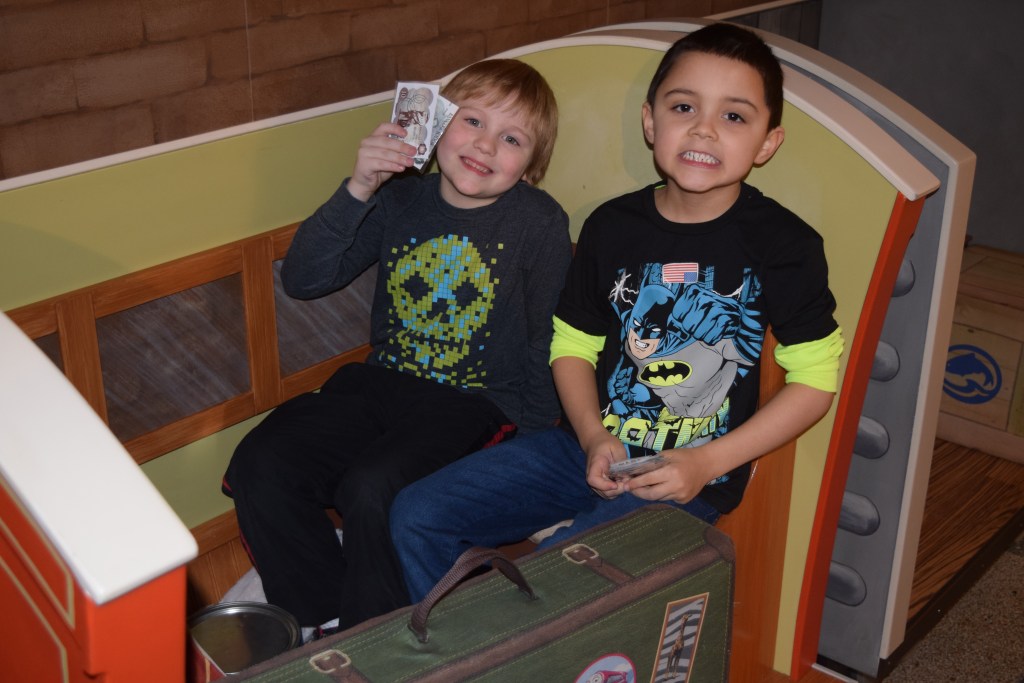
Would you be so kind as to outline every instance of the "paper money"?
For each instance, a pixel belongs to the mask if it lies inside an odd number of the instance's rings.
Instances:
[[[428,83],[399,81],[396,87],[392,121],[406,129],[405,142],[416,147],[417,151],[413,157],[415,167],[420,170],[427,164],[437,143],[448,124],[458,109],[456,105],[440,95],[439,85]]]

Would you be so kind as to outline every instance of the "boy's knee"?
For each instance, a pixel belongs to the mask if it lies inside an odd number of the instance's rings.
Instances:
[[[416,514],[415,493],[410,491],[415,487],[411,486],[400,491],[393,501],[390,511],[390,526],[393,538],[405,537],[409,531],[415,528],[416,523],[420,516]]]
[[[324,383],[321,387],[320,392],[325,392],[329,393],[341,390],[346,391],[353,387],[361,386],[370,379],[367,377],[369,366],[362,363],[346,363],[338,368]]]
[[[289,470],[295,464],[285,458],[279,457],[270,441],[258,438],[251,432],[237,445],[223,477],[222,489],[233,497],[241,491],[249,495],[258,495],[262,493],[276,492],[288,488],[295,479],[297,473]]]
[[[351,468],[341,479],[336,489],[335,504],[339,511],[358,511],[360,515],[378,515],[383,516],[387,514],[401,486],[388,476],[374,468]]]

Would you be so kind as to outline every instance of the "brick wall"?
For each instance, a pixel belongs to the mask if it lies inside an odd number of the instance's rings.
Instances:
[[[434,80],[464,65],[511,48],[607,24],[655,18],[704,16],[758,4],[756,0],[0,0],[0,180],[390,89],[396,80]]]

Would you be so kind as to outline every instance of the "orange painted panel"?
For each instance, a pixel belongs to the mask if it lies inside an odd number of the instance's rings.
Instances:
[[[899,194],[895,202],[864,301],[843,381],[811,535],[797,617],[791,676],[796,681],[808,672],[816,660],[829,568],[858,424],[872,365],[894,285],[908,245],[921,215],[925,198],[912,201]]]
[[[73,591],[73,580],[69,569],[57,552],[31,519],[4,481],[0,478],[0,537],[3,541],[0,551],[6,569],[18,576],[19,581],[31,587],[33,600],[46,605],[70,628],[74,628]]]
[[[0,604],[4,604],[3,617],[0,621],[0,642],[4,643],[0,651],[0,668],[3,672],[3,681],[28,681],[41,683],[73,680],[71,673],[72,668],[81,668],[80,659],[73,645],[69,647],[65,640],[71,640],[66,628],[59,621],[55,628],[50,622],[52,611],[48,617],[37,601],[38,591],[32,591],[30,585],[26,585],[12,571],[12,567],[8,563],[7,547],[4,543],[3,550],[0,554],[0,566],[4,571],[0,573]]]
[[[2,479],[0,479],[0,599],[4,614],[0,622],[0,680],[39,683],[70,681],[145,681],[149,683],[182,683],[185,673],[185,566],[179,567],[103,605],[97,605],[82,592],[69,568]]]

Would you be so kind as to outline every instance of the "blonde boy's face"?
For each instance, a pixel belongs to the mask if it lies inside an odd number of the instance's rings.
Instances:
[[[728,209],[738,196],[741,183],[753,165],[767,162],[785,137],[782,128],[768,129],[769,113],[765,99],[763,82],[757,71],[743,62],[705,53],[693,52],[681,56],[667,75],[657,91],[653,107],[645,102],[642,113],[645,136],[653,146],[655,162],[667,178],[669,195],[675,194],[683,200],[702,203],[712,213]]]
[[[521,180],[534,154],[535,137],[526,117],[508,102],[496,106],[488,104],[477,98],[469,98],[459,103],[459,109],[438,143],[436,153],[441,175],[441,195],[450,204],[459,208],[475,208],[491,204]]]

